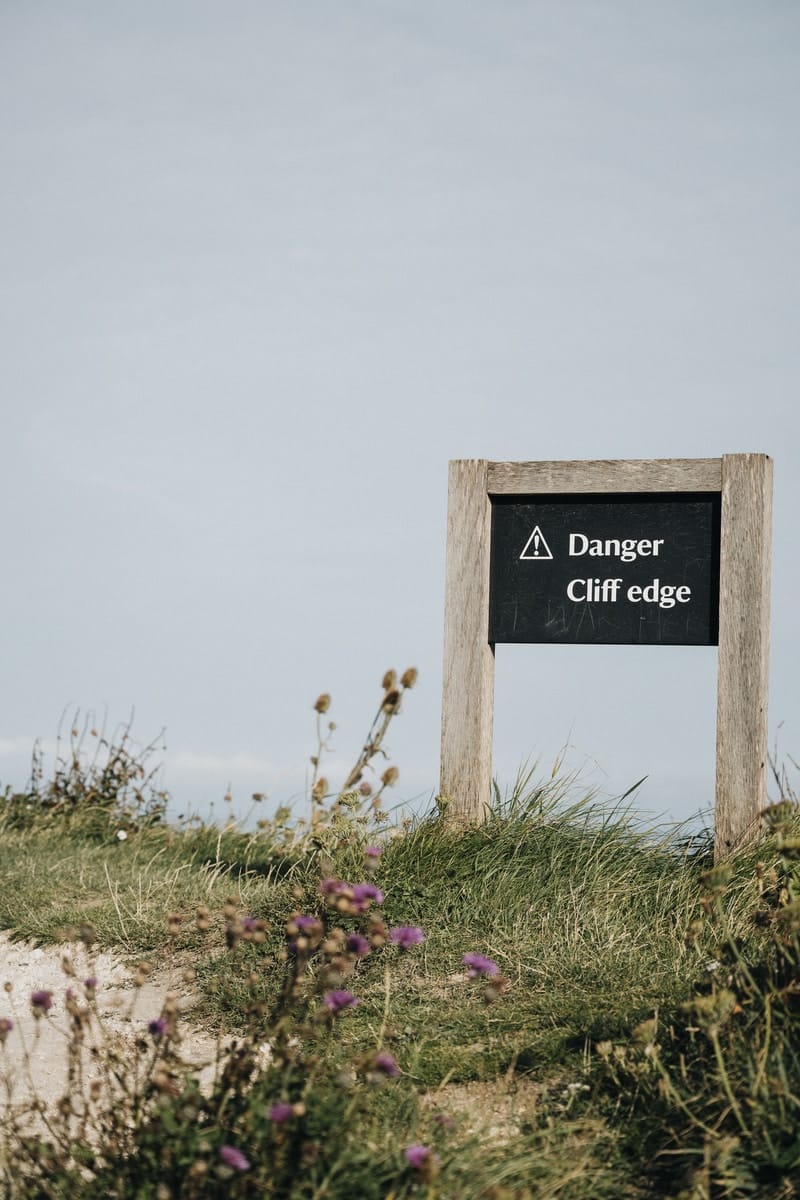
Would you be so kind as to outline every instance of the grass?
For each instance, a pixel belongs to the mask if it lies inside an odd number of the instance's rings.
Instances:
[[[800,908],[796,808],[786,803],[769,812],[769,837],[715,869],[706,844],[683,847],[675,835],[639,830],[626,810],[569,798],[559,780],[535,787],[529,779],[478,828],[454,829],[432,816],[393,832],[363,813],[351,792],[332,800],[305,829],[291,829],[283,815],[253,833],[205,827],[169,828],[141,813],[121,840],[114,820],[81,819],[81,803],[66,810],[7,801],[0,825],[0,926],[44,943],[85,934],[137,961],[190,963],[200,999],[192,1019],[237,1038],[210,1093],[202,1093],[180,1064],[175,1013],[165,1008],[163,1028],[141,1036],[141,1057],[152,1066],[133,1089],[111,1046],[102,1050],[115,1102],[72,1094],[40,1136],[7,1117],[1,1176],[9,1198],[271,1196],[292,1200],[401,1200],[668,1197],[678,1200],[770,1199],[800,1195]],[[370,882],[383,893],[363,910],[340,883],[320,891],[322,879]],[[95,1020],[91,994],[74,1001],[73,1034],[89,1039]],[[387,933],[404,926],[424,930],[424,940],[403,950]],[[468,979],[464,953],[485,955],[487,968]],[[267,1042],[273,1057],[255,1068],[254,1051]],[[332,1012],[331,995],[357,997]],[[369,942],[369,955],[352,949],[359,936]],[[367,854],[377,835],[382,854]]]

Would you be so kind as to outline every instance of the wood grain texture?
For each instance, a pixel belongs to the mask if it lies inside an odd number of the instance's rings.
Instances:
[[[441,803],[446,819],[455,823],[475,823],[486,819],[491,793],[494,679],[494,649],[488,642],[491,512],[488,494],[486,460],[458,460],[450,463],[449,471],[440,788]]]
[[[604,460],[569,462],[488,462],[488,489],[489,495],[652,492],[720,492],[722,483],[721,459],[615,460]]]
[[[762,453],[723,456],[720,567],[720,615],[718,673],[715,856],[718,860],[759,830],[759,815],[766,802],[770,576],[771,572],[772,460]]]

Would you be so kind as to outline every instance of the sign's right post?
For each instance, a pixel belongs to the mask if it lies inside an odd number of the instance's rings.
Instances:
[[[722,474],[715,817],[715,859],[724,858],[757,824],[759,812],[765,807],[768,758],[768,677],[772,497],[772,460],[765,454],[738,454],[722,456]]]

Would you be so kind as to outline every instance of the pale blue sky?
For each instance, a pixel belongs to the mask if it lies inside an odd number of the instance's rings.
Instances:
[[[397,799],[425,801],[437,788],[447,459],[542,459],[710,456],[764,450],[776,459],[771,722],[787,752],[799,754],[797,593],[798,411],[800,10],[794,3],[489,2],[77,3],[0,6],[0,317],[2,336],[3,683],[0,699],[0,782],[23,783],[32,739],[53,737],[61,711],[70,702],[124,719],[133,706],[142,741],[166,727],[165,782],[182,805],[202,810],[232,782],[238,804],[263,789],[277,802],[301,791],[313,739],[312,699],[325,688],[334,694],[337,760],[356,754],[386,666],[418,666],[421,680],[390,740],[402,773]],[[713,793],[715,651],[690,648],[498,647],[495,762],[502,783],[530,756],[547,771],[561,748],[612,796],[647,774],[641,805],[682,818],[709,804]]]

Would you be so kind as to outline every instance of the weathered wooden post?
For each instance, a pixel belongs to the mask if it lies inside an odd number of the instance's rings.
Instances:
[[[766,802],[768,735],[768,668],[769,662],[772,493],[773,460],[762,454],[741,454],[722,457],[720,577],[715,818],[715,858],[722,858],[738,843],[757,830],[759,814]]]
[[[491,517],[486,460],[460,460],[449,464],[444,647],[444,672],[441,745],[440,796],[447,800],[446,818],[458,822],[482,821],[488,811],[491,789],[494,687],[494,646],[488,642]]]
[[[720,858],[756,829],[766,796],[770,549],[772,462],[765,454],[742,454],[713,459],[503,463],[468,459],[450,463],[449,480],[440,792],[448,819],[461,823],[483,821],[490,805],[495,641],[531,642],[719,645],[718,677],[715,853]]]

